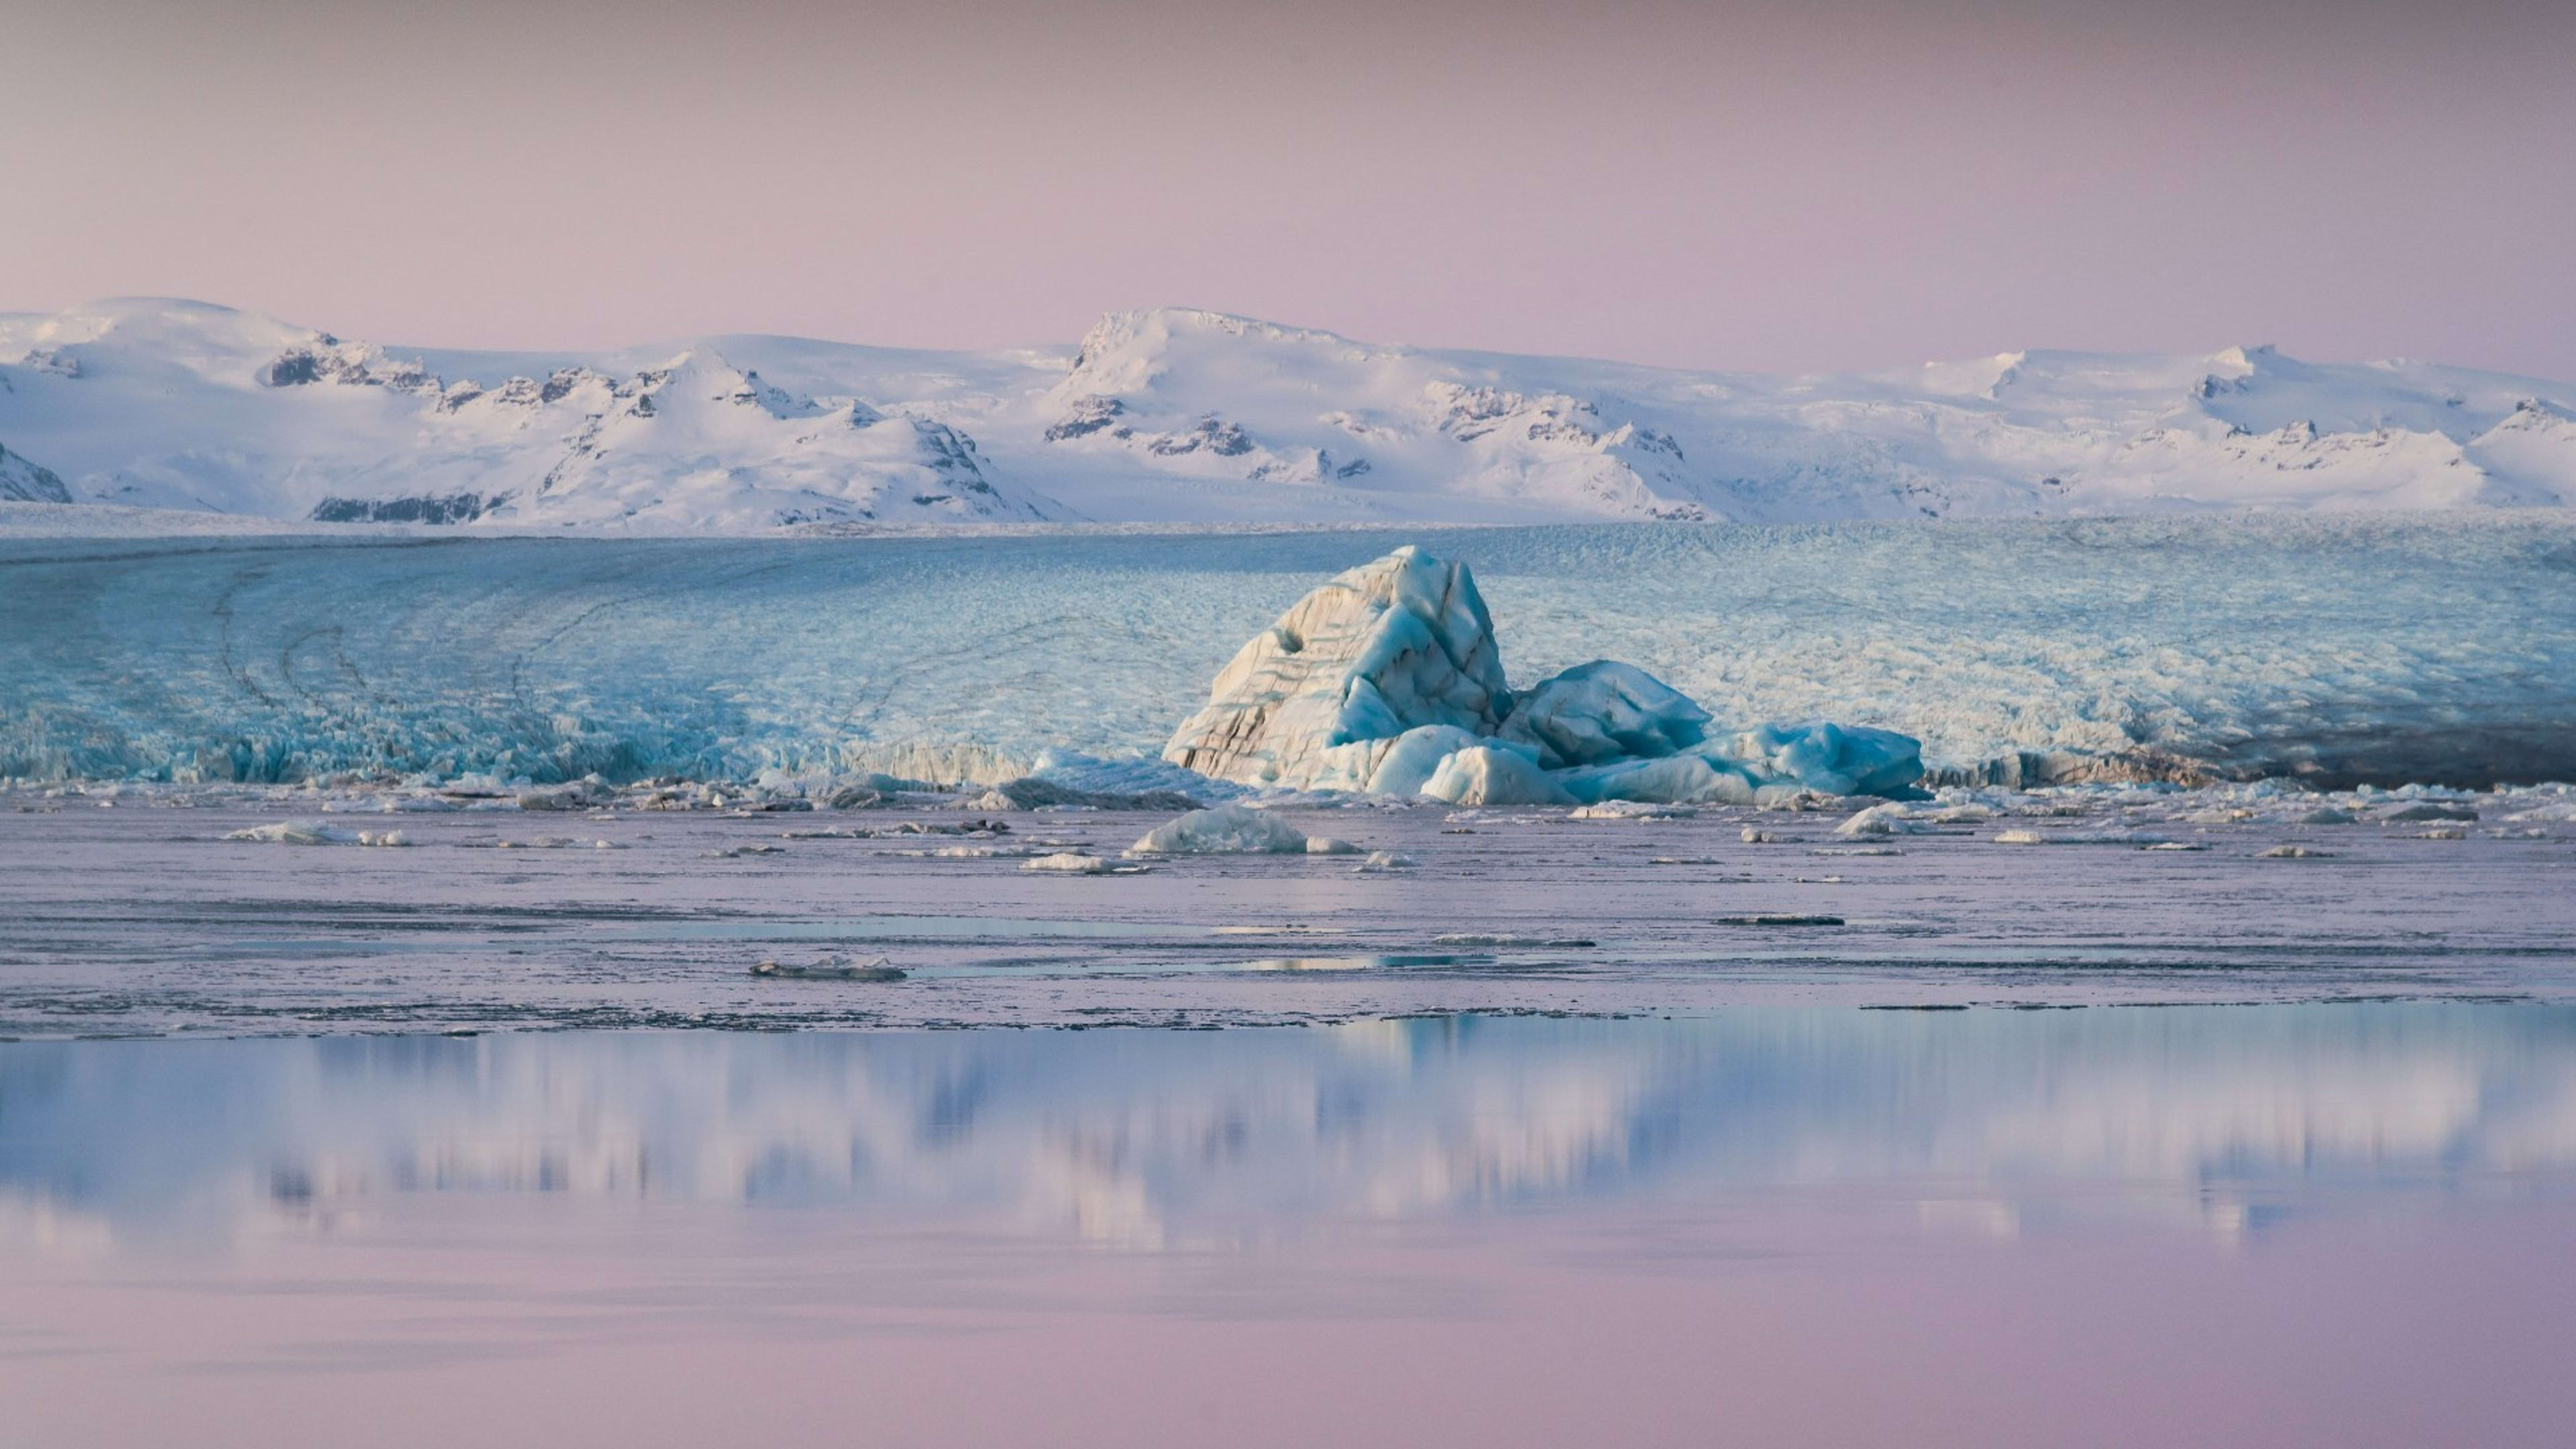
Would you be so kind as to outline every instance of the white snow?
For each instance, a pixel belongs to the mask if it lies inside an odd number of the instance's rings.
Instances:
[[[0,500],[56,497],[49,475],[71,499],[292,519],[321,516],[522,528],[686,532],[1023,520],[1352,522],[1721,519],[1752,523],[2227,510],[2562,505],[2576,498],[2576,386],[2426,363],[2316,364],[2254,346],[2175,356],[2024,352],[1854,376],[1720,374],[1376,344],[1205,311],[1162,309],[1108,315],[1077,345],[978,353],[902,351],[784,337],[716,335],[605,353],[514,354],[376,345],[202,302],[117,298],[51,314],[0,314]]]

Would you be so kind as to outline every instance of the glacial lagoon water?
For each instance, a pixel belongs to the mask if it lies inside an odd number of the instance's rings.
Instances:
[[[314,1442],[1267,1444],[2557,1444],[2576,1396],[2562,1370],[2576,1299],[2576,1007],[2351,1003],[1935,1013],[1745,1007],[1671,1018],[1456,1017],[1214,1031],[660,1032],[0,1043],[0,1394],[12,1446]]]

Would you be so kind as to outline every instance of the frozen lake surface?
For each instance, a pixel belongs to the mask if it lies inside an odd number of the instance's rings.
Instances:
[[[1738,528],[1666,526],[687,541],[0,538],[0,776],[295,780],[332,771],[746,778],[768,768],[823,774],[915,764],[974,745],[1023,767],[1045,749],[1153,755],[1241,642],[1330,575],[1414,540],[1476,569],[1516,687],[1595,657],[1632,661],[1697,699],[1727,728],[1822,717],[1916,734],[1933,762],[1971,766],[2026,751],[2196,762],[2230,774],[2293,769],[2385,783],[2576,778],[2576,523],[2550,513]]]
[[[1965,1013],[1738,1007],[1673,1019],[1458,1018],[1212,1032],[568,1033],[0,1044],[0,1390],[13,1443],[258,1445],[361,1422],[368,1442],[1090,1444],[1678,1443],[2554,1445],[2576,1401],[2561,1364],[2576,1327],[2576,1007],[2386,1003]]]

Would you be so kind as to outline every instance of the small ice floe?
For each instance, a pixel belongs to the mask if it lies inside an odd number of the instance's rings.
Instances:
[[[2357,817],[2349,811],[2330,806],[2313,809],[2294,818],[2292,823],[2302,826],[2317,826],[2346,825],[2356,823]]]
[[[2264,859],[2298,859],[2331,858],[2333,853],[2291,843],[2284,843],[2259,852],[2255,858]]]
[[[2149,847],[2166,843],[2165,837],[2127,829],[2038,831],[2013,829],[2000,832],[1993,838],[1995,843],[2009,845],[2121,845],[2137,847]]]
[[[583,811],[613,803],[615,797],[610,788],[595,775],[562,785],[529,789],[516,792],[516,804],[523,811]]]
[[[1140,864],[1116,864],[1099,856],[1073,851],[1062,851],[1025,860],[1020,868],[1026,871],[1081,875],[1124,875],[1145,873],[1150,867]]]
[[[2162,852],[2186,852],[2205,851],[2210,848],[2206,843],[2165,840],[2139,847],[2143,850]]]
[[[1845,925],[1844,917],[1832,915],[1784,913],[1752,914],[1713,917],[1713,923],[1720,925],[1766,927],[1836,927]]]
[[[773,959],[763,959],[751,967],[751,974],[762,977],[789,979],[831,979],[870,982],[893,982],[907,979],[908,972],[892,966],[887,958],[881,956],[862,960],[855,958],[844,959],[826,956],[812,963],[782,963]]]
[[[971,818],[955,822],[909,820],[887,827],[859,832],[873,838],[926,835],[993,836],[1009,834],[1012,827],[1006,822],[984,818]]]
[[[1347,935],[1345,928],[1316,926],[1300,923],[1284,923],[1277,925],[1248,925],[1242,924],[1222,925],[1212,928],[1211,934],[1222,936],[1327,935]]]
[[[346,845],[372,847],[404,847],[412,843],[400,830],[348,830],[315,821],[284,821],[230,832],[223,838],[229,841],[268,843],[303,846]]]
[[[764,856],[785,853],[785,847],[763,843],[756,843],[710,850],[700,852],[701,858],[718,859]]]
[[[2415,833],[2413,838],[2429,840],[2464,840],[2468,834],[2465,830],[2457,827],[2437,827]]]
[[[1835,834],[1848,838],[1891,835],[1897,832],[1897,817],[1883,806],[1874,806],[1856,813],[1836,827]],[[1745,835],[1749,842],[1760,833],[1748,827]]]
[[[2473,822],[2480,818],[2478,810],[2469,807],[2426,801],[2408,805],[2375,817],[2379,823],[2408,823],[2424,821],[2456,821]]]
[[[1231,802],[1206,809],[1187,812],[1149,831],[1130,848],[1131,855],[1351,853],[1356,847],[1328,837],[1310,837],[1275,813]]]
[[[1611,800],[1575,808],[1567,818],[1590,821],[1665,820],[1689,818],[1698,814],[1696,807],[1685,805],[1619,800]]]
[[[1025,858],[1047,853],[1035,846],[950,845],[935,848],[925,852],[929,858],[958,859]]]
[[[1432,938],[1431,945],[1449,948],[1589,949],[1597,946],[1597,942],[1591,939],[1542,937],[1525,935],[1477,933],[1444,933]]]
[[[1782,843],[1789,838],[1750,825],[1742,829],[1740,837],[1744,843],[1751,844]]]
[[[1475,954],[1379,954],[1369,955],[1270,958],[1242,963],[1237,969],[1253,972],[1317,972],[1360,971],[1401,968],[1492,964],[1492,957]]]
[[[1413,868],[1417,863],[1412,857],[1396,852],[1379,850],[1370,852],[1363,861],[1353,867],[1354,873],[1390,873]]]
[[[1177,789],[1148,789],[1140,791],[1095,790],[1076,788],[1060,781],[1025,775],[988,788],[966,802],[967,808],[982,810],[1088,810],[1185,811],[1199,808],[1200,800]]]

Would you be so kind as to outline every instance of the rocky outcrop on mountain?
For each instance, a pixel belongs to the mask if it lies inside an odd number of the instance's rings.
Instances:
[[[37,502],[70,503],[71,496],[60,478],[52,472],[0,445],[0,500]]]

